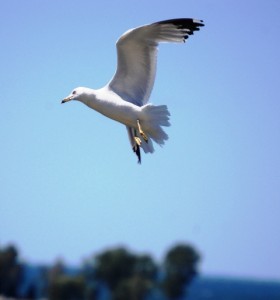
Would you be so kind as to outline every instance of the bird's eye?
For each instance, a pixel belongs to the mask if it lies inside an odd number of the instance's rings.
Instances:
[[[76,91],[73,91],[72,93],[73,95],[76,94]]]

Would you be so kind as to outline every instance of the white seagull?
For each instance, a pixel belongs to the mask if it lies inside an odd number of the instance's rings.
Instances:
[[[163,131],[162,126],[170,126],[169,119],[170,114],[166,105],[157,105],[147,104],[153,87],[156,73],[157,51],[158,44],[162,42],[182,43],[195,31],[199,30],[199,27],[204,26],[203,21],[189,18],[181,18],[161,21],[129,30],[122,35],[116,43],[118,59],[116,72],[110,82],[102,88],[95,90],[90,88],[82,87],[75,88],[68,97],[62,100],[63,103],[73,100],[77,100],[81,102],[100,113],[114,120],[126,125],[130,142],[133,150],[136,154],[138,158],[138,163],[141,163],[140,147],[147,153],[153,153],[154,151],[152,140],[162,147],[169,136]]]

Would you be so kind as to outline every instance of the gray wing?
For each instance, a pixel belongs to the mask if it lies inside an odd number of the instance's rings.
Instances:
[[[203,21],[193,19],[186,18],[182,19],[175,19],[162,21],[139,27],[128,31],[121,36],[117,42],[117,50],[118,60],[116,73],[112,79],[108,84],[109,88],[121,96],[125,100],[140,106],[146,104],[149,99],[154,83],[156,71],[157,53],[157,47],[160,42],[173,42],[177,43],[184,42],[195,31],[199,30],[199,27],[204,26]]]

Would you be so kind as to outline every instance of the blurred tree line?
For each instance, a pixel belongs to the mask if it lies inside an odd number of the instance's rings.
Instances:
[[[13,246],[9,246],[5,248],[0,248],[0,295],[22,299],[35,299],[46,298],[50,300],[137,300],[170,299],[186,299],[188,285],[197,273],[197,267],[200,257],[198,253],[191,245],[183,244],[178,244],[169,249],[166,254],[162,264],[156,264],[152,257],[148,255],[140,255],[133,253],[122,247],[115,248],[104,251],[97,255],[86,260],[80,268],[71,270],[61,261],[57,261],[52,267],[42,267],[38,268],[36,277],[31,280],[27,280],[26,265],[20,262],[17,249]]]

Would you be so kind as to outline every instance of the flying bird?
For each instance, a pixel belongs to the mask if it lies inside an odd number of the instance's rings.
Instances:
[[[63,99],[61,103],[65,103],[71,100],[77,100],[107,117],[119,122],[126,126],[131,146],[138,159],[138,163],[141,163],[141,158],[140,147],[146,153],[154,153],[153,141],[162,146],[168,138],[161,126],[170,126],[169,119],[170,114],[166,105],[153,105],[148,102],[155,80],[158,44],[164,42],[178,43],[185,42],[187,38],[204,25],[202,20],[198,20],[190,18],[180,18],[161,21],[128,30],[119,38],[116,44],[117,50],[117,69],[115,74],[111,80],[101,89],[94,89],[83,87],[75,88],[70,95]]]

